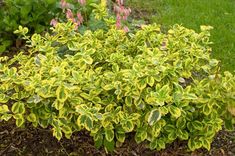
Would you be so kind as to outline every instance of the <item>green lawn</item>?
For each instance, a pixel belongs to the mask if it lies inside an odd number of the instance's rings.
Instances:
[[[145,19],[151,22],[155,22],[160,24],[167,28],[176,23],[181,24],[186,27],[199,31],[201,25],[210,25],[215,28],[211,31],[211,39],[214,43],[212,46],[213,49],[212,56],[213,57],[221,60],[222,68],[224,70],[228,70],[235,73],[235,0],[145,0],[147,1],[139,0],[126,0],[128,6],[135,10],[139,10],[140,11],[139,15]]]

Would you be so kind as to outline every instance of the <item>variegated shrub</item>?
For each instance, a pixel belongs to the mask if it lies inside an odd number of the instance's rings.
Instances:
[[[234,121],[233,117],[235,104],[235,76],[228,72],[220,74],[218,61],[210,58],[211,51],[209,37],[209,32],[210,27],[202,26],[200,34],[178,25],[169,30],[167,34],[162,33],[158,25],[151,25],[143,26],[141,30],[131,33],[126,33],[111,26],[108,31],[98,30],[94,32],[86,31],[83,35],[74,31],[74,26],[70,23],[57,24],[52,33],[44,36],[35,33],[30,39],[26,36],[29,48],[28,52],[21,52],[12,58],[1,57],[0,70],[0,119],[6,121],[13,117],[20,128],[26,122],[31,122],[35,127],[52,128],[54,136],[59,140],[64,136],[70,138],[73,132],[86,129],[94,139],[96,147],[104,146],[108,151],[113,150],[114,146],[121,146],[128,134],[134,132],[137,144],[146,140],[149,144],[149,148],[159,150],[165,148],[165,145],[177,139],[188,140],[188,147],[193,150],[203,147],[209,150],[214,136],[223,126],[232,129]],[[21,28],[15,32],[25,35],[28,28]]]

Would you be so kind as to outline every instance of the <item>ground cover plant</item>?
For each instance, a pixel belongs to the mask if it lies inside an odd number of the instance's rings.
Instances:
[[[228,70],[234,73],[235,67],[235,18],[235,2],[232,0],[175,0],[148,0],[148,2],[139,0],[126,0],[128,6],[131,7],[133,12],[132,16],[136,17],[139,19],[144,19],[150,23],[157,23],[162,25],[166,30],[176,23],[181,24],[186,27],[199,31],[201,25],[210,25],[215,28],[211,31],[211,40],[214,44],[210,46],[213,48],[212,57],[221,60],[221,64],[222,70]]]
[[[26,36],[27,28],[20,27],[15,33],[21,33],[27,41],[30,48],[27,53],[21,52],[12,58],[1,57],[0,72],[0,84],[1,120],[8,120],[13,117],[18,127],[22,127],[25,123],[30,122],[36,127],[51,128],[55,137],[59,140],[64,136],[69,139],[73,133],[84,129],[89,131],[95,142],[96,147],[104,146],[107,151],[113,151],[115,146],[121,146],[130,132],[134,132],[134,137],[137,144],[147,140],[150,149],[164,149],[167,144],[171,143],[176,139],[187,140],[189,149],[194,150],[200,148],[210,149],[210,145],[216,133],[221,130],[223,125],[229,130],[233,130],[234,118],[235,76],[228,72],[221,74],[219,70],[218,61],[210,58],[211,51],[208,31],[212,28],[204,25],[200,28],[202,32],[198,33],[192,30],[176,25],[165,34],[161,32],[160,26],[154,24],[145,26],[133,33],[127,33],[123,30],[116,29],[115,25],[109,25],[108,31],[98,30],[93,32],[88,30],[81,34],[73,28],[77,27],[70,22],[56,25],[52,34],[47,33],[43,36],[35,34],[30,38]]]
[[[62,153],[68,155],[107,155],[103,153],[111,152],[115,155],[124,155],[153,154],[157,151],[167,148],[166,152],[176,154],[178,150],[182,149],[181,144],[187,144],[187,149],[183,152],[200,149],[209,151],[219,145],[226,146],[226,154],[230,155],[234,146],[233,141],[226,141],[233,138],[233,133],[219,132],[223,127],[230,131],[234,131],[235,101],[235,76],[229,72],[220,70],[221,61],[211,58],[212,51],[210,37],[211,26],[202,25],[198,32],[176,24],[170,28],[166,29],[156,24],[145,25],[135,24],[142,22],[127,23],[131,10],[125,7],[122,0],[112,1],[87,1],[83,0],[73,1],[61,0],[57,5],[61,12],[55,15],[45,28],[49,30],[49,23],[53,26],[49,32],[37,33],[30,27],[29,28],[20,26],[14,33],[26,41],[26,49],[19,50],[14,56],[0,56],[0,154],[24,155],[29,153],[42,155],[53,154],[58,155]],[[36,140],[42,140],[39,144],[32,143]],[[224,154],[223,148],[218,152]],[[75,8],[73,2],[80,7]],[[12,128],[15,123],[18,128]],[[25,146],[31,146],[32,151]],[[121,149],[126,148],[127,153]],[[48,148],[51,144],[53,148]],[[225,140],[223,134],[226,134]],[[55,138],[51,138],[52,134]],[[23,142],[23,146],[19,147]]]

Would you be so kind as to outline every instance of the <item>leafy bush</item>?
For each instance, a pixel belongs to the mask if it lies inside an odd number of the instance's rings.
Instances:
[[[109,151],[113,150],[115,145],[120,147],[128,134],[134,131],[136,143],[147,141],[150,148],[159,150],[165,148],[165,145],[177,139],[188,140],[188,147],[193,150],[203,147],[209,150],[213,138],[218,131],[222,129],[223,124],[232,130],[234,121],[231,114],[235,105],[235,76],[228,72],[220,75],[218,61],[210,58],[211,51],[208,31],[210,27],[201,26],[203,32],[197,33],[192,30],[176,25],[165,34],[161,32],[159,25],[152,25],[144,26],[134,33],[126,33],[122,30],[118,30],[112,25],[108,31],[98,30],[94,32],[86,31],[83,35],[75,31],[72,23],[62,24],[58,23],[53,30],[52,36],[48,33],[43,36],[35,33],[28,41],[30,49],[27,53],[21,52],[13,58],[1,57],[0,70],[0,119],[7,121],[13,117],[18,127],[22,127],[26,121],[32,123],[35,127],[52,128],[54,136],[59,140],[64,136],[70,138],[73,132],[86,129],[94,139],[96,147],[103,146]],[[21,28],[15,33],[22,33],[26,39],[27,28]]]
[[[102,8],[98,8],[100,0],[86,0],[86,3],[83,5],[77,1],[71,0],[40,0],[4,0],[3,4],[0,8],[0,19],[2,19],[0,22],[0,53],[4,52],[8,46],[12,45],[12,41],[17,37],[12,32],[17,29],[19,25],[25,26],[29,28],[29,30],[32,34],[35,33],[40,33],[44,31],[48,31],[50,26],[50,21],[54,18],[61,22],[67,22],[66,15],[66,9],[71,9],[73,14],[81,13],[82,19],[83,17],[83,22],[81,28],[83,30],[88,29],[94,30],[98,28],[105,28],[104,23],[100,20],[96,20],[94,16],[95,16],[93,12],[95,10],[101,11]],[[62,1],[67,5],[62,7]]]

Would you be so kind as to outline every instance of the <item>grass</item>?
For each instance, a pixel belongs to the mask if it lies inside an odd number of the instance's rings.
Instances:
[[[200,28],[200,25],[210,25],[215,28],[211,31],[211,40],[214,44],[212,46],[213,50],[212,57],[221,60],[222,71],[228,70],[235,73],[235,0],[150,0],[146,1],[140,0],[126,0],[128,6],[135,10],[138,10],[141,17],[150,22],[153,23],[153,22],[161,24],[163,27],[168,28],[176,23],[181,24],[187,28],[191,28],[199,32]]]

